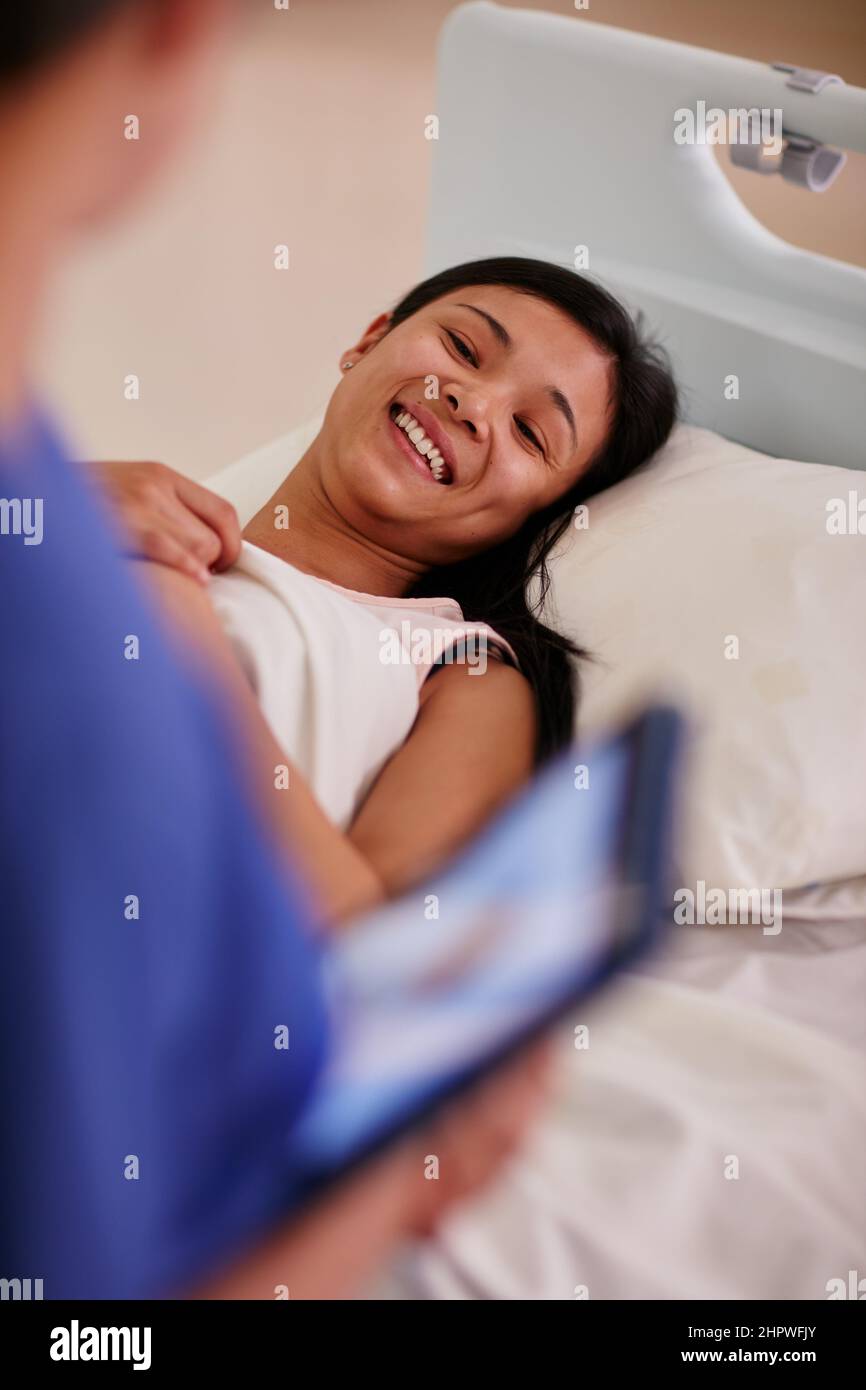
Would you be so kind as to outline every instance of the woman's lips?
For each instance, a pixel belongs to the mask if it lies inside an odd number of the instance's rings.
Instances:
[[[406,405],[398,400],[392,407],[392,411],[402,409],[412,416],[427,437],[431,440],[447,471],[447,481],[450,483],[456,480],[457,467],[453,446],[447,431],[437,417],[420,402],[416,402]]]
[[[388,417],[388,427],[392,435],[396,437],[396,441],[402,452],[413,465],[416,471],[429,483],[438,487],[443,485],[436,482],[428,464],[418,453],[403,431],[391,418],[389,412]]]

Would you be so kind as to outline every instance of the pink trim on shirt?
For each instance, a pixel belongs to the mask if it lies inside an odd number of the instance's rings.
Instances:
[[[512,646],[488,624],[481,622],[466,622],[459,604],[454,599],[444,596],[436,598],[403,598],[369,594],[351,589],[308,572],[299,570],[307,578],[336,592],[360,606],[394,610],[414,610],[460,625],[442,649],[443,653],[461,639],[471,634],[482,633],[489,639],[492,645],[498,647],[509,656],[516,668],[521,669]],[[418,683],[420,687],[433,668],[418,664]],[[279,558],[257,546],[253,545],[253,549],[293,568],[290,562]]]
[[[448,597],[430,598],[395,598],[368,594],[350,589],[317,576],[310,576],[323,584],[362,606],[390,609],[413,609],[444,617],[440,610],[451,611],[448,620],[462,625],[454,633],[452,638],[443,649],[442,654],[459,641],[472,634],[481,633],[510,657],[515,666],[519,670],[519,663],[511,645],[488,624],[483,622],[465,622],[460,604]],[[434,668],[419,667],[419,687]]]
[[[328,587],[365,606],[399,607],[433,609],[444,607],[449,607],[459,615],[457,621],[463,621],[462,611],[456,601],[450,597],[426,598],[387,597],[356,591],[317,576],[309,576]]]

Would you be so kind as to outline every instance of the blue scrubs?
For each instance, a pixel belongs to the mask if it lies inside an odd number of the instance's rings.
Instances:
[[[156,617],[118,557],[106,516],[84,477],[65,460],[46,423],[34,418],[25,435],[0,442],[0,1251],[0,1278],[42,1279],[46,1299],[148,1297],[183,1289],[277,1222],[287,1197],[286,1137],[323,1060],[327,1033],[317,945],[308,932],[305,902],[274,851],[245,790],[237,742],[227,712],[170,653]]]

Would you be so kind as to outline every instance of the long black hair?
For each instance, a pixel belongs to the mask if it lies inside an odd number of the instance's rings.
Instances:
[[[115,12],[131,8],[131,0],[31,0],[23,2],[4,4],[0,24],[0,84],[24,78],[77,43]]]
[[[531,516],[512,537],[459,563],[432,568],[413,588],[412,597],[428,597],[446,593],[458,602],[467,621],[486,621],[510,643],[534,692],[537,714],[536,760],[542,761],[572,739],[578,692],[577,661],[588,655],[578,644],[544,624],[539,616],[550,586],[547,558],[568,528],[575,508],[600,490],[622,479],[642,464],[667,440],[677,416],[677,391],[667,358],[658,345],[644,335],[640,315],[636,322],[610,293],[591,279],[551,263],[521,257],[497,257],[467,263],[443,271],[418,284],[393,308],[391,330],[432,302],[457,289],[475,285],[503,286],[550,302],[585,330],[612,361],[611,425],[605,443],[570,490],[553,504]]]

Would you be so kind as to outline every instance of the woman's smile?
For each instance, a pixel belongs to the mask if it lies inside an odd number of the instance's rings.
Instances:
[[[428,481],[445,486],[450,485],[453,480],[453,469],[447,460],[439,443],[444,444],[448,452],[453,455],[450,445],[443,439],[440,430],[435,430],[438,439],[433,440],[414,410],[407,410],[398,400],[389,409],[389,430],[395,435],[397,445],[412,464],[416,471]]]

